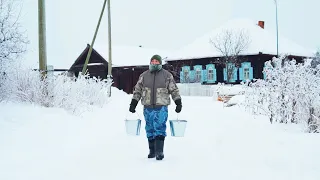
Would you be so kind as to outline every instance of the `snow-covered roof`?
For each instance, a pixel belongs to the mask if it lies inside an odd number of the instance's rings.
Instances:
[[[229,30],[239,32],[239,30],[244,30],[248,35],[250,39],[250,43],[248,49],[239,55],[254,55],[259,53],[277,55],[276,38],[276,33],[271,33],[265,29],[258,26],[258,22],[255,22],[249,19],[240,18],[228,21],[224,24],[218,28],[212,31],[197,39],[192,43],[188,45],[169,55],[166,61],[174,60],[189,59],[193,59],[211,57],[219,57],[223,55],[220,52],[216,50],[210,41],[222,33],[226,30]],[[314,52],[313,50],[307,49],[288,39],[280,35],[279,36],[279,54],[286,54],[300,56],[313,56]]]
[[[149,65],[150,59],[153,55],[157,54],[161,56],[163,59],[167,57],[169,53],[169,52],[162,50],[155,49],[136,46],[112,46],[112,67],[131,66],[142,66]],[[108,60],[108,47],[101,46],[97,45],[94,45],[93,47],[107,62]]]
[[[136,66],[149,65],[149,61],[152,56],[156,54],[160,55],[163,59],[167,57],[169,53],[168,51],[142,47],[136,46],[112,45],[112,67],[131,66]],[[48,60],[47,65],[53,65],[55,69],[69,69],[86,47],[84,43],[84,46],[70,47],[67,52],[62,52],[58,54],[48,54]],[[93,49],[97,51],[107,62],[108,60],[108,47],[107,43],[100,44],[95,42]],[[35,68],[39,67],[38,61],[31,62],[24,63],[28,66]],[[91,65],[99,65],[97,64],[88,64]],[[164,64],[164,59],[163,62]]]

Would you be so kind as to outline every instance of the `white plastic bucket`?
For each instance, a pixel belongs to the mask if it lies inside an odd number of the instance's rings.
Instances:
[[[171,136],[178,137],[182,137],[184,136],[187,123],[187,121],[185,120],[169,120],[170,124]]]
[[[139,136],[140,135],[141,121],[142,120],[139,119],[135,120],[125,120],[126,131],[127,135]]]

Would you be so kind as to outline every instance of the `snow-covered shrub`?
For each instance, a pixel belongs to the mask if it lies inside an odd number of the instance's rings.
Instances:
[[[41,82],[41,74],[36,71],[31,70],[33,69],[24,68],[18,63],[7,65],[6,69],[2,72],[1,79],[1,84],[0,88],[1,96],[1,100],[6,100],[22,102],[32,102],[36,103],[43,104],[46,100],[45,92],[43,90],[46,85],[46,81]]]
[[[25,68],[18,64],[11,64],[10,67],[6,68],[5,72],[0,75],[0,101],[10,101],[32,103],[42,105],[49,107],[56,107],[63,108],[75,114],[79,114],[93,107],[101,107],[108,102],[108,91],[113,82],[94,78],[89,78],[89,75],[80,76],[77,78],[71,78],[66,75],[48,76],[43,79],[39,71],[35,71],[31,69]]]
[[[108,82],[105,80],[95,78],[91,78],[90,79],[88,75],[82,76],[81,73],[77,79],[73,79],[69,77],[65,76],[57,76],[54,81],[54,85],[52,88],[53,102],[53,106],[60,107],[78,114],[83,111],[87,111],[89,107],[90,108],[96,106],[101,107],[109,101],[108,92],[112,82]]]
[[[316,68],[319,64],[320,66],[320,50],[319,50],[314,54],[316,55],[312,58],[310,63],[311,67]]]
[[[277,122],[284,123],[299,123],[305,125],[308,132],[315,132],[319,130],[319,120],[320,115],[319,111],[320,89],[318,85],[320,82],[319,68],[313,68],[309,65],[301,63],[296,63],[295,59],[290,61],[285,58],[275,58],[271,61],[267,62],[265,71],[266,75],[266,79],[262,80],[257,80],[252,84],[243,86],[246,88],[245,95],[246,99],[245,100],[246,107],[254,114],[263,114],[268,116],[271,123]]]

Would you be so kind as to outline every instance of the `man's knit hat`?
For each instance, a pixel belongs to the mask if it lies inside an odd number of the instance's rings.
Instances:
[[[150,61],[154,59],[158,60],[161,65],[162,63],[162,59],[160,55],[153,55],[150,60]]]

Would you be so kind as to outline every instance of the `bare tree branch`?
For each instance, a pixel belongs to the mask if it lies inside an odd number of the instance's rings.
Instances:
[[[14,0],[0,0],[0,62],[1,64],[7,61],[12,60],[13,60],[23,53],[26,52],[26,46],[29,42],[26,37],[25,32],[22,32],[20,28],[21,28],[19,23],[18,22],[20,16],[21,10],[20,8],[18,11],[17,5],[18,1]]]
[[[222,58],[219,58],[217,61],[218,64],[222,64],[226,67],[227,71],[227,81],[229,82],[232,76],[235,69],[239,64],[240,60],[239,59],[239,55],[245,51],[246,51],[248,47],[251,42],[249,36],[247,32],[243,30],[235,31],[237,30],[224,30],[223,32],[219,34],[214,38],[210,40],[210,41],[215,48],[216,49],[221,53]],[[228,64],[231,63],[232,65]]]

